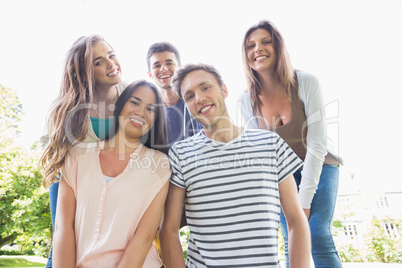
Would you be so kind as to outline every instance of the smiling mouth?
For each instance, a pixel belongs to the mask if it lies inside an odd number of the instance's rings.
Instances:
[[[260,55],[262,56],[257,56],[255,59],[255,61],[261,61],[270,57],[266,55]]]
[[[163,79],[169,78],[172,76],[170,75],[163,75],[158,78]]]
[[[135,124],[142,126],[146,125],[144,124],[146,123],[142,121],[134,118],[129,118],[129,120]]]
[[[214,105],[208,105],[206,106],[205,106],[201,109],[199,111],[200,114],[204,114],[209,111],[212,107]]]
[[[119,72],[119,70],[117,69],[112,72],[106,75],[109,77],[117,75]]]

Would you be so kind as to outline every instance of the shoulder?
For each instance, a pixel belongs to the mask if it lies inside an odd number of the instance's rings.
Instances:
[[[277,137],[278,135],[277,133],[264,129],[244,129],[244,137],[253,136],[270,137]]]
[[[160,161],[167,160],[168,158],[166,154],[158,150],[148,148],[144,146],[144,147],[146,151],[145,156],[151,157],[155,160]]]
[[[239,101],[243,103],[247,103],[247,102],[251,103],[251,101],[250,92],[248,91],[244,91],[240,94],[239,99]]]
[[[201,142],[205,142],[205,137],[201,130],[192,136],[187,138],[180,141],[175,142],[172,147],[173,148],[176,150],[180,150],[180,149],[193,146],[200,143]]]
[[[274,132],[268,130],[262,129],[245,129],[243,135],[243,139],[251,141],[262,141],[268,143],[273,143],[277,142],[280,138],[278,134]]]
[[[156,172],[156,174],[158,174],[160,178],[167,178],[169,177],[171,173],[170,164],[168,157],[166,154],[160,151],[153,149],[148,148],[144,146],[145,153],[143,157],[147,157],[151,158],[146,162],[150,164],[151,164],[152,170],[152,172]]]
[[[171,107],[168,108],[176,109],[180,109],[182,112],[184,109],[184,102],[182,98],[179,98],[175,105]]]
[[[120,83],[116,85],[117,91],[118,89],[118,93],[120,96],[122,92],[127,88],[128,84],[126,81],[124,81],[120,82]]]
[[[310,73],[302,71],[298,71],[296,72],[298,81],[318,83],[319,82],[318,78],[314,75]]]
[[[315,75],[301,71],[298,71],[297,74],[298,83],[299,95],[304,104],[305,103],[313,98],[320,95],[321,88],[320,85],[319,80]]]
[[[317,88],[319,85],[319,80],[315,75],[302,71],[298,71],[297,73],[297,77],[299,85],[299,89],[301,90],[309,88]]]
[[[183,140],[177,142],[173,144],[169,151],[169,157],[172,158],[182,159],[183,158],[192,157],[199,154],[201,151],[206,149],[209,145],[210,144],[207,138],[205,137],[201,129],[201,131],[200,131],[194,135]]]
[[[86,155],[97,152],[99,148],[99,142],[93,142],[89,143],[83,142],[81,143],[76,144],[70,149],[69,153],[70,157],[78,158],[83,156]]]

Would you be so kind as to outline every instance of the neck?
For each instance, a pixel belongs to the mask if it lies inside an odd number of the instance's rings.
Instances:
[[[227,143],[236,138],[241,133],[242,129],[233,124],[231,120],[227,114],[226,116],[215,123],[215,124],[207,126],[203,126],[203,133],[208,137],[214,140]]]
[[[120,155],[124,155],[133,153],[138,147],[140,144],[140,138],[130,138],[125,135],[126,134],[120,131],[117,131],[116,135],[112,138],[109,140],[105,141],[105,146],[104,150],[106,150]]]
[[[160,88],[160,93],[161,91],[162,98],[166,106],[167,107],[171,107],[175,105],[178,101],[180,97],[179,97],[173,89],[172,87],[171,87],[167,89],[163,88]]]
[[[113,87],[97,87],[94,93],[93,100],[93,104],[95,104],[96,109],[92,109],[90,114],[92,117],[99,118],[106,118],[112,116],[113,116],[113,110],[110,105],[115,103],[118,97],[118,92],[116,86],[111,86]]]
[[[115,102],[118,96],[118,94],[116,86],[114,85],[115,86],[107,87],[97,86],[95,91],[94,94],[94,101],[95,103],[104,102],[110,103],[111,102]]]
[[[273,94],[278,94],[281,90],[279,81],[275,73],[271,72],[262,72],[257,74],[259,82],[260,82],[262,91],[262,94],[272,95]]]

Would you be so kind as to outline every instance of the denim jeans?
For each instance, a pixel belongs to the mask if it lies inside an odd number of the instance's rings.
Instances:
[[[49,188],[49,192],[50,206],[52,223],[53,233],[54,231],[55,221],[56,213],[57,201],[59,185],[59,182],[53,182],[53,183]],[[52,253],[53,247],[51,247],[51,248],[47,263],[46,268],[52,268]]]
[[[324,165],[320,177],[319,183],[311,205],[309,224],[311,233],[312,247],[312,256],[314,261],[315,267],[343,267],[334,243],[331,232],[332,222],[337,196],[339,177],[339,169],[337,165]],[[285,254],[287,267],[289,267],[288,248],[288,237],[286,220],[282,210],[281,212],[281,228],[285,244]],[[299,170],[293,174],[298,188],[301,181],[301,170]]]

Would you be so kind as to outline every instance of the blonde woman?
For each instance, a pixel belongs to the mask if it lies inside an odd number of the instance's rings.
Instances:
[[[283,37],[278,30],[270,21],[265,20],[249,28],[243,40],[243,60],[249,89],[240,98],[242,114],[246,128],[255,128],[266,129],[277,133],[303,161],[303,167],[293,174],[299,190],[299,198],[310,225],[312,240],[312,251],[315,267],[342,267],[331,233],[331,225],[336,201],[339,177],[339,157],[327,147],[326,136],[325,113],[320,83],[316,77],[302,71],[296,71],[290,63]],[[281,213],[281,229],[284,236],[287,266],[289,265],[288,246],[288,236],[286,220],[283,213]]]
[[[104,139],[113,121],[113,106],[119,96],[124,89],[121,74],[121,66],[112,47],[99,35],[81,36],[72,46],[67,54],[59,95],[54,102],[49,112],[48,126],[47,145],[41,158],[41,163],[44,168],[44,176],[43,183],[45,187],[50,186],[49,193],[53,227],[55,222],[58,188],[58,181],[57,176],[69,150],[76,142],[92,142]],[[52,249],[48,261],[47,267],[52,267]]]

